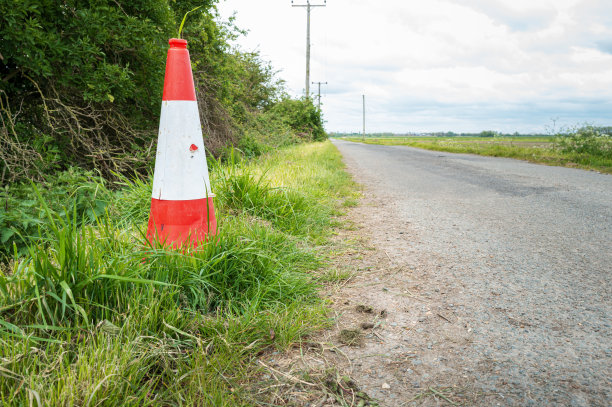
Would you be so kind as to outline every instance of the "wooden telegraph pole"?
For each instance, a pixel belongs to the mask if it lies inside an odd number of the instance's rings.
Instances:
[[[310,79],[310,15],[312,7],[326,7],[326,0],[324,0],[324,4],[310,4],[310,0],[306,0],[306,4],[293,4],[293,0],[292,1],[292,7],[306,7],[307,13],[307,25],[306,48],[306,69],[305,92],[306,98],[310,97],[309,91]]]
[[[317,84],[318,86],[318,91],[317,95],[318,103],[318,108],[320,111],[321,107],[321,86],[322,84],[327,85],[327,82],[312,82],[312,84]]]
[[[362,108],[363,126],[363,135],[362,137],[365,142],[365,139],[365,102],[365,95],[362,95]]]

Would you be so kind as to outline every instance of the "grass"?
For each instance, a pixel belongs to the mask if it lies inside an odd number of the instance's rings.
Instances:
[[[612,174],[612,156],[601,156],[559,148],[558,137],[517,137],[493,137],[489,138],[479,137],[398,137],[368,138],[364,139],[353,137],[346,140],[361,142],[368,144],[393,145],[403,145],[430,150],[470,154],[518,159],[542,164],[589,169]]]
[[[63,218],[69,218],[76,209],[78,220],[85,223],[95,222],[95,218],[104,214],[110,197],[110,192],[105,181],[96,173],[76,168],[71,168],[65,171],[48,175],[45,181],[34,184],[30,182],[7,185],[0,189],[0,261],[6,261],[9,257],[14,255],[15,250],[20,254],[26,254],[28,242],[43,235],[48,230],[44,208],[39,203],[40,199],[38,195],[42,195],[42,200]]]
[[[349,280],[355,276],[355,272],[347,269],[339,269],[336,267],[330,267],[332,268],[327,268],[322,272],[318,275],[318,281],[325,283],[340,283]]]
[[[150,182],[124,180],[121,190],[111,192],[105,215],[97,216],[92,223],[84,222],[76,209],[68,216],[45,205],[44,196],[39,197],[45,217],[40,239],[29,240],[26,254],[11,258],[0,273],[0,401],[1,405],[180,405],[247,406],[266,402],[250,390],[257,379],[257,356],[272,349],[282,350],[329,323],[326,305],[317,295],[319,280],[313,272],[325,264],[324,249],[344,202],[356,199],[354,185],[344,170],[339,154],[329,142],[290,147],[264,156],[256,161],[241,161],[235,156],[227,163],[214,163],[211,173],[219,225],[219,235],[196,251],[173,251],[150,247],[144,237],[150,199]]]

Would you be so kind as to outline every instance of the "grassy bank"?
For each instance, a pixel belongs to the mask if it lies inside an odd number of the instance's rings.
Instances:
[[[557,138],[552,137],[495,137],[491,138],[473,137],[405,137],[369,138],[363,139],[354,137],[347,140],[370,144],[391,145],[402,145],[425,149],[429,150],[471,154],[518,159],[542,164],[590,169],[612,174],[612,158],[595,155],[589,153],[573,151],[565,151],[557,147]]]
[[[247,163],[236,159],[213,167],[211,174],[219,224],[219,235],[196,252],[177,252],[150,248],[143,237],[150,201],[150,183],[127,182],[117,191],[97,191],[105,200],[105,213],[49,208],[41,194],[41,210],[46,216],[37,239],[25,238],[25,252],[6,261],[0,276],[0,402],[4,405],[177,405],[246,406],[261,402],[253,390],[256,367],[253,360],[264,351],[283,349],[329,323],[326,307],[317,295],[317,283],[312,273],[326,262],[319,247],[328,241],[337,211],[345,201],[354,199],[354,188],[334,147],[328,142],[286,148]]]

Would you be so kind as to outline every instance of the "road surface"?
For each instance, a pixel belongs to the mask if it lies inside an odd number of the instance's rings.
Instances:
[[[414,302],[404,316],[396,309],[389,309],[389,334],[398,344],[379,350],[392,359],[411,347],[418,356],[397,369],[383,369],[377,374],[372,364],[357,369],[357,381],[366,387],[369,379],[389,382],[390,386],[369,386],[369,390],[387,406],[409,401],[406,397],[433,386],[470,386],[474,393],[470,403],[481,405],[612,405],[612,283],[612,176],[589,171],[532,164],[517,160],[430,151],[401,146],[380,146],[334,140],[356,181],[364,185],[366,199],[374,198],[362,213],[375,245],[397,264],[411,266],[410,273],[376,295],[400,294],[418,296],[426,303]]]

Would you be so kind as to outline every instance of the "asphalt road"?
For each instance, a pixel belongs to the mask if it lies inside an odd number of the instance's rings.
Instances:
[[[469,322],[472,338],[449,365],[456,371],[461,364],[463,377],[468,377],[483,394],[496,394],[496,404],[509,405],[612,405],[612,283],[612,176],[590,171],[538,165],[516,160],[429,151],[400,146],[381,146],[332,140],[343,155],[356,180],[364,185],[367,193],[384,197],[390,204],[372,211],[385,211],[385,224],[404,226],[414,237],[401,248],[388,247],[389,255],[436,258],[439,263],[431,278],[432,285],[448,287],[447,299],[459,317]],[[381,236],[386,226],[381,223]]]

